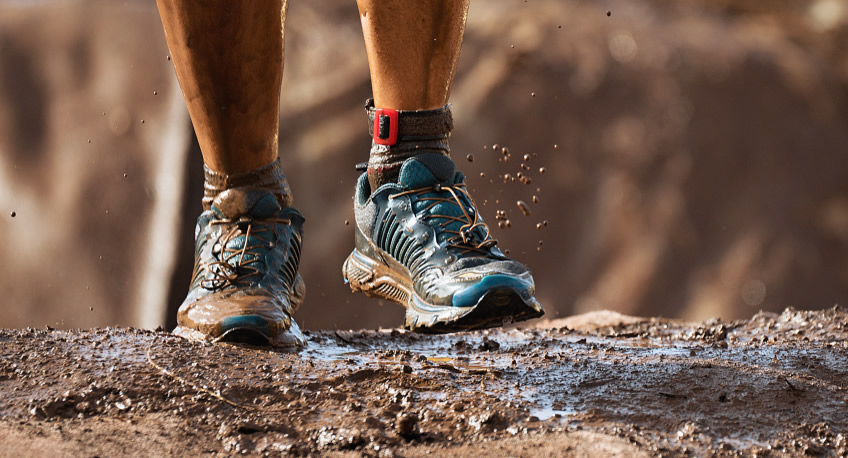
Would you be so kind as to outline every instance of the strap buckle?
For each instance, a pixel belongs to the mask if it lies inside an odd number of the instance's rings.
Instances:
[[[374,126],[373,130],[374,134],[373,139],[376,144],[391,146],[397,144],[398,134],[398,111],[390,109],[375,109],[374,116]]]

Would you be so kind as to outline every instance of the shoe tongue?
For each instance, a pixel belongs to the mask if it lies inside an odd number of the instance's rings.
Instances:
[[[399,175],[398,182],[403,189],[415,189],[430,186],[437,184],[448,185],[454,184],[455,170],[455,165],[449,157],[438,153],[424,153],[406,160],[402,166]]]
[[[278,213],[282,208],[276,195],[270,191],[262,190],[239,188],[232,188],[222,192],[213,200],[212,207],[213,211],[217,212],[221,217],[231,219],[236,219],[243,216],[248,216],[256,218],[268,218]]]

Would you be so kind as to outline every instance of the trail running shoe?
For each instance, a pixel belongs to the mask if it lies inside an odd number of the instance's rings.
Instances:
[[[203,212],[198,220],[195,232],[196,243],[195,264],[190,290],[178,313],[178,327],[174,333],[187,337],[240,342],[256,345],[299,345],[305,342],[302,334],[292,315],[302,301],[305,293],[305,285],[298,271],[298,267],[302,244],[302,227],[304,219],[296,209],[282,206],[280,197],[269,191],[234,188],[222,192],[212,201],[211,209]]]
[[[405,327],[420,332],[450,332],[487,328],[538,317],[545,312],[534,296],[534,282],[530,271],[523,265],[508,258],[500,251],[467,191],[463,176],[448,157],[435,153],[427,153],[406,160],[401,167],[398,183],[385,184],[372,193],[366,174],[359,177],[355,199],[355,248],[344,263],[343,276],[353,290],[399,303],[406,307]]]

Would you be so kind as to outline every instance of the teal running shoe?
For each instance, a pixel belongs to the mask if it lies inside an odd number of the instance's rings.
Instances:
[[[203,212],[197,221],[195,263],[193,277],[188,295],[178,311],[176,334],[191,338],[231,341],[256,345],[301,345],[306,341],[292,316],[305,296],[305,285],[298,271],[302,242],[302,227],[304,219],[296,209],[284,206],[283,198],[270,191],[234,188],[222,192],[212,201],[211,209]]]
[[[372,193],[366,173],[359,178],[355,198],[355,248],[343,265],[344,278],[351,288],[371,296],[396,302],[406,307],[405,327],[414,331],[436,333],[482,329],[543,316],[543,308],[535,298],[534,280],[527,267],[506,257],[498,248],[467,190],[463,175],[448,157],[437,153],[425,153],[406,160],[401,167],[397,183],[384,184]]]

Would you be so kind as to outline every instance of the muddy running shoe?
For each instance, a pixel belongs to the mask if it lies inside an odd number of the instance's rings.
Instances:
[[[359,178],[355,199],[355,248],[344,263],[343,275],[353,290],[399,303],[406,307],[405,327],[420,332],[448,332],[487,328],[541,316],[544,310],[534,296],[534,282],[530,271],[523,265],[508,258],[500,251],[467,191],[463,176],[448,157],[435,153],[428,153],[406,160],[402,165],[397,183],[385,184],[372,193],[366,174]]]
[[[305,291],[305,285],[298,271],[302,240],[302,226],[304,219],[297,210],[282,205],[280,199],[273,192],[235,188],[220,193],[212,202],[211,209],[203,212],[199,218],[196,229],[196,247],[194,272],[189,294],[179,309],[175,333],[187,337],[240,342],[256,345],[299,345],[305,341],[292,315],[302,301]]]

